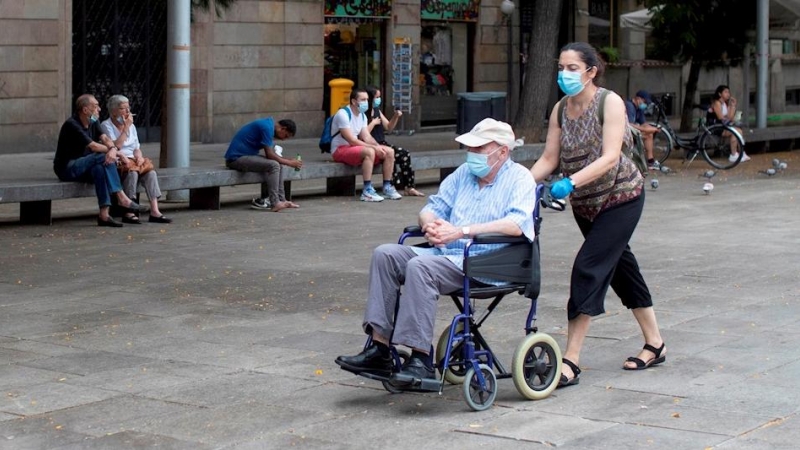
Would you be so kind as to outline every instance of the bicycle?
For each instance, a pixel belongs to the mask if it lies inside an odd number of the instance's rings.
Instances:
[[[656,121],[649,124],[659,129],[654,136],[653,150],[655,158],[662,164],[670,155],[671,151],[675,148],[686,150],[684,161],[688,161],[687,166],[700,154],[713,167],[719,169],[730,169],[738,165],[744,154],[744,138],[738,130],[729,124],[720,123],[708,125],[705,118],[701,116],[698,120],[696,131],[694,137],[686,138],[677,135],[670,125],[665,112],[664,103],[669,100],[671,94],[665,94],[659,99],[653,99],[652,103]],[[730,160],[730,139],[728,135],[722,136],[726,132],[731,134],[738,143],[739,150],[737,158]],[[695,104],[695,108],[705,112],[706,108]]]

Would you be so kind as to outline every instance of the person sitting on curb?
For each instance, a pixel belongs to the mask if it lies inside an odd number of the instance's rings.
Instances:
[[[331,132],[334,136],[331,141],[331,152],[334,161],[353,166],[361,166],[364,186],[360,200],[366,202],[380,202],[387,198],[398,201],[402,197],[391,183],[395,162],[394,150],[390,147],[378,144],[368,130],[368,121],[365,113],[369,111],[368,94],[364,89],[353,89],[350,94],[349,104],[345,107],[338,110],[331,122]],[[374,165],[383,161],[383,196],[379,195],[374,188],[371,181]]]
[[[654,159],[654,138],[659,129],[647,123],[645,116],[645,111],[652,100],[650,94],[644,90],[639,90],[632,99],[627,100],[625,103],[628,122],[632,128],[639,130],[643,141],[647,160],[648,169],[653,170],[658,170],[660,166],[659,162]]]
[[[116,196],[118,204],[132,212],[139,212],[140,206],[128,197],[123,190],[116,166],[118,149],[110,138],[101,131],[98,121],[101,106],[92,94],[82,94],[76,101],[76,113],[64,122],[60,130],[53,166],[55,173],[60,181],[74,181],[93,182],[99,206],[98,226],[111,227],[123,227],[122,223],[115,221],[109,214],[112,193]]]
[[[429,197],[428,202],[419,214],[419,224],[431,248],[426,248],[396,244],[384,244],[374,249],[369,272],[369,283],[366,308],[362,325],[364,332],[372,336],[373,344],[355,356],[340,356],[334,361],[345,370],[357,373],[368,371],[391,376],[389,382],[400,389],[435,376],[430,352],[439,295],[454,292],[464,286],[463,258],[465,246],[473,235],[488,233],[534,238],[533,210],[536,203],[535,181],[527,169],[511,160],[511,151],[522,142],[517,141],[510,125],[487,117],[471,130],[455,139],[467,147],[466,161],[441,183],[438,193]],[[413,350],[400,372],[392,374],[393,364],[389,344],[405,345]],[[477,246],[470,255],[484,254],[501,248],[503,244]],[[398,299],[401,284],[404,289]]]
[[[267,183],[268,198],[262,198],[252,199],[251,208],[261,210],[268,210],[276,213],[287,208],[299,208],[298,204],[286,200],[282,188],[283,183],[281,165],[286,165],[300,170],[303,164],[302,160],[284,158],[276,153],[274,147],[274,139],[285,140],[292,138],[296,133],[296,125],[294,121],[286,119],[279,121],[276,128],[273,118],[267,117],[248,123],[237,132],[231,142],[225,154],[226,167],[243,172],[262,172],[267,174]],[[264,156],[258,154],[263,148]]]
[[[381,145],[390,147],[394,150],[396,164],[392,182],[396,189],[404,189],[404,196],[414,196],[423,197],[426,195],[415,188],[415,173],[412,167],[409,151],[401,147],[397,147],[390,144],[386,141],[385,133],[390,133],[396,126],[398,121],[403,114],[402,110],[396,110],[392,116],[391,120],[387,119],[380,109],[382,99],[380,90],[374,86],[370,86],[366,88],[368,95],[368,103],[372,105],[371,119],[368,125],[368,129],[373,138]]]

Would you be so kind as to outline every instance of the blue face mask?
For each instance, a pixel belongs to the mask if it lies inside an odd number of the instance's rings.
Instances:
[[[373,102],[373,107],[375,108],[379,108],[381,105],[381,98],[375,98]]]
[[[647,105],[646,103],[642,103],[637,107],[642,111],[646,111],[647,109]]]
[[[359,102],[358,105],[360,113],[364,113],[368,111],[369,109],[368,102],[366,101],[362,101],[364,102]]]
[[[498,147],[496,150],[488,154],[480,154],[472,152],[467,152],[466,160],[470,173],[478,178],[482,178],[488,175],[496,164],[496,163],[490,166],[488,163],[488,157],[496,152],[503,147]]]
[[[95,115],[91,115],[89,118],[89,122],[92,123],[94,123],[98,121],[98,117]]]
[[[568,96],[574,96],[580,93],[584,89],[585,85],[581,80],[582,72],[576,72],[560,70],[558,74],[557,82],[560,89]]]

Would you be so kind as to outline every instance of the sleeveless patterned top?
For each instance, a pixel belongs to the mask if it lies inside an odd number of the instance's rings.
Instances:
[[[621,153],[619,163],[608,172],[599,178],[584,186],[575,189],[570,198],[570,204],[575,214],[591,221],[602,211],[616,205],[635,199],[642,193],[644,178],[631,160]],[[584,113],[576,119],[572,119],[567,116],[567,108],[563,108],[561,137],[560,164],[564,176],[568,177],[600,158],[602,150],[602,125],[598,117],[599,97],[604,88],[598,88],[590,105]],[[633,145],[632,135],[627,127],[622,145]]]

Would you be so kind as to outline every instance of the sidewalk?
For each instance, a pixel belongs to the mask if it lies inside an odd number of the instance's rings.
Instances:
[[[225,202],[221,211],[175,210],[173,224],[98,229],[87,216],[58,219],[52,227],[0,224],[0,388],[0,449],[121,449],[154,447],[172,449],[366,449],[370,448],[609,449],[791,449],[800,441],[796,379],[800,378],[800,209],[800,154],[755,155],[749,166],[716,175],[711,195],[702,194],[700,173],[709,167],[699,162],[673,176],[660,176],[660,188],[647,191],[645,212],[631,244],[651,290],[667,347],[667,363],[638,373],[620,370],[625,357],[635,355],[643,343],[631,316],[610,293],[606,303],[607,313],[594,319],[581,359],[581,383],[538,401],[524,401],[510,380],[500,380],[496,405],[483,413],[471,412],[463,400],[460,386],[447,386],[442,394],[387,394],[379,383],[353,376],[334,365],[336,355],[357,353],[365,338],[360,330],[371,250],[380,243],[395,241],[402,227],[413,222],[425,199],[365,204],[350,198],[304,197],[299,210],[271,213],[249,210],[246,203]],[[582,239],[570,213],[545,210],[541,242],[543,278],[537,325],[564,346],[570,266]],[[483,330],[506,366],[520,340],[527,303],[512,295],[487,321]],[[789,170],[773,177],[757,174],[774,156],[790,160]],[[439,333],[455,312],[451,303],[443,298],[435,327]]]

